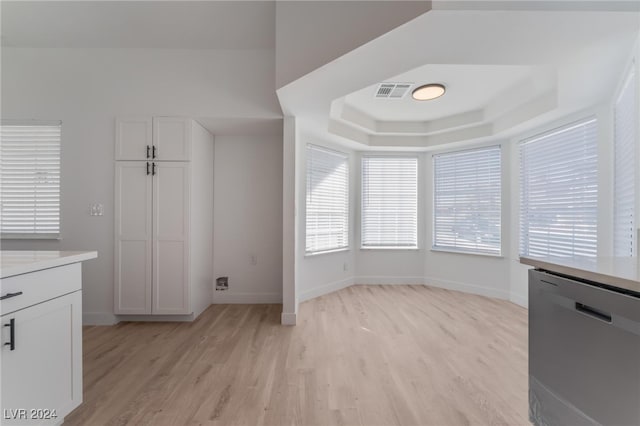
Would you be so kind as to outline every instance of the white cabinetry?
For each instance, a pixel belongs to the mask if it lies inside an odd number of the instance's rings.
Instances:
[[[152,312],[156,314],[182,314],[191,312],[189,300],[189,257],[190,197],[190,163],[172,162],[158,163],[153,189],[153,245],[152,249],[153,281],[153,294]]]
[[[156,160],[177,161],[187,161],[191,159],[191,137],[192,121],[188,119],[169,117],[155,117],[153,120],[153,130],[154,138],[153,145],[156,149]]]
[[[146,170],[151,167],[150,163],[134,161],[120,161],[116,163],[115,176],[115,229],[116,233],[115,262],[115,277],[116,313],[125,314],[146,314],[151,312],[152,266],[152,177]]]
[[[148,160],[163,161],[190,161],[191,155],[193,120],[181,117],[134,117],[130,118],[116,118],[116,145],[115,160],[120,161]]]
[[[146,121],[153,124],[150,158],[146,159],[146,147],[140,159],[116,161],[115,172],[115,313],[137,315],[199,315],[212,301],[213,218],[213,137],[195,121],[183,118],[157,117]],[[133,126],[126,126],[127,119],[117,119],[117,152],[129,152],[121,145],[128,142],[135,146],[142,146],[141,140],[134,139],[145,134]],[[136,131],[130,136],[125,130],[130,127]]]
[[[115,156],[116,160],[134,160],[150,158],[153,144],[152,137],[152,118],[126,118],[128,119],[116,120],[116,151]]]
[[[60,424],[63,418],[82,402],[82,319],[81,268],[80,263],[58,267],[2,279],[2,295],[18,295],[2,301],[2,340],[1,357],[2,424]]]

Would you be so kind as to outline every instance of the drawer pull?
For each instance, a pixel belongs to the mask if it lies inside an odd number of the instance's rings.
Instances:
[[[15,350],[15,318],[11,318],[9,324],[4,324],[5,327],[9,327],[10,329],[10,341],[6,343],[4,343],[5,346],[9,346],[11,351]]]
[[[577,311],[595,318],[606,322],[611,324],[612,319],[611,315],[605,312],[595,308],[576,302],[575,304],[575,308]]]
[[[23,292],[21,291],[19,292],[12,293],[8,293],[5,295],[0,297],[0,300],[3,300],[18,296],[23,294]]]

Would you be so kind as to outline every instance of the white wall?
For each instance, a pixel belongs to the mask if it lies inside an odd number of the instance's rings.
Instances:
[[[595,106],[550,122],[544,125],[528,131],[511,139],[510,170],[511,194],[510,198],[511,206],[510,237],[511,241],[509,282],[510,290],[510,299],[515,302],[526,306],[528,298],[527,271],[530,267],[519,264],[519,205],[520,201],[519,192],[519,157],[518,142],[538,134],[546,132],[570,123],[593,116],[597,117],[598,129],[598,221],[597,227],[598,239],[598,256],[613,256],[613,118],[612,111],[608,103],[604,105]]]
[[[427,247],[425,259],[425,282],[431,285],[504,299],[509,299],[509,243],[512,230],[510,226],[509,206],[512,200],[509,192],[511,177],[509,173],[509,144],[501,140],[482,144],[476,146],[501,146],[502,170],[502,205],[501,220],[503,225],[501,234],[502,244],[502,256],[495,256],[455,253],[430,250],[433,239],[433,201],[434,197],[433,166],[432,155],[443,151],[428,153],[425,166],[427,201],[426,205],[427,229]]]
[[[299,302],[346,287],[352,284],[355,270],[355,243],[353,239],[355,222],[355,204],[357,189],[356,183],[355,156],[352,151],[312,137],[301,132],[296,145],[296,189],[298,226],[296,250],[296,288]],[[315,144],[343,152],[349,155],[350,220],[349,222],[350,234],[349,250],[330,253],[311,255],[305,255],[306,203],[306,150],[307,144]]]
[[[599,106],[553,121],[507,140],[481,143],[474,146],[502,145],[502,256],[494,256],[467,254],[431,250],[433,211],[433,177],[432,156],[442,151],[420,153],[418,231],[419,250],[360,250],[360,158],[362,153],[351,154],[351,204],[351,251],[304,257],[304,220],[299,226],[299,242],[303,248],[297,252],[297,261],[301,271],[297,278],[297,287],[302,301],[352,284],[424,284],[509,300],[527,307],[527,266],[519,264],[519,157],[518,142],[523,139],[583,118],[594,115],[598,118],[599,134],[599,205],[598,226],[599,240],[598,253],[603,256],[610,256],[612,252],[612,134],[612,116],[609,106]],[[355,269],[346,272],[342,270],[343,263],[355,261]],[[304,201],[305,193],[303,188],[296,193],[299,199]],[[304,168],[304,161],[299,159],[298,167]]]
[[[431,2],[426,0],[416,1],[394,1],[341,1],[282,1],[276,2],[276,84],[279,88],[316,69],[407,22],[431,9]]]
[[[214,277],[229,276],[229,290],[214,292],[213,299],[215,303],[281,303],[282,295],[282,135],[262,136],[217,136],[215,143],[214,186],[215,201],[214,206]]]
[[[425,153],[415,153],[418,157],[418,249],[397,249],[361,249],[361,176],[361,166],[362,152],[357,154],[355,182],[357,195],[355,208],[356,222],[354,229],[355,240],[354,244],[356,261],[355,284],[424,284],[425,231],[428,218],[425,212],[425,205],[427,197],[425,175]],[[391,151],[388,155],[395,155]]]
[[[474,293],[508,300],[526,307],[528,303],[528,267],[519,263],[519,156],[518,141],[528,137],[595,114],[599,123],[599,205],[598,222],[599,242],[598,253],[603,256],[612,255],[612,215],[613,211],[612,186],[613,157],[612,150],[612,117],[610,102],[596,106],[532,128],[509,139],[475,145],[502,145],[502,201],[502,255],[498,257],[431,251],[432,231],[433,185],[432,152],[419,154],[421,158],[419,201],[419,250],[360,250],[360,208],[360,172],[359,167],[361,152],[352,154],[352,168],[351,249],[347,252],[326,254],[309,257],[304,257],[304,188],[299,187],[296,193],[296,206],[300,222],[296,227],[299,248],[296,252],[296,287],[302,301],[343,287],[350,284],[425,284]],[[297,155],[296,171],[304,170],[304,156]],[[350,261],[355,262],[354,270],[342,271],[343,264]],[[640,44],[636,44],[633,54],[640,56]],[[298,176],[297,185],[304,185],[304,179]],[[636,59],[636,68],[640,76],[640,63]],[[303,142],[297,148],[304,149]],[[624,78],[622,69],[620,78]]]
[[[285,325],[295,325],[298,308],[298,294],[296,288],[296,268],[297,258],[296,249],[298,229],[297,222],[297,207],[300,201],[296,195],[297,175],[296,146],[299,133],[295,117],[287,116],[283,118],[283,188],[282,223],[283,231],[282,252],[283,260],[282,264],[283,278],[282,282],[283,302],[283,311],[281,315],[281,323]]]
[[[114,118],[119,115],[144,115],[157,114],[199,117],[238,117],[269,118],[281,116],[274,89],[274,50],[217,51],[213,50],[107,49],[58,49],[2,48],[2,117],[10,119],[33,119],[62,120],[61,231],[62,241],[2,241],[2,249],[98,250],[99,258],[85,263],[83,274],[84,285],[83,304],[85,318],[93,322],[108,322],[113,312],[113,200]],[[268,235],[254,234],[256,245],[264,246],[268,240],[278,252],[281,239]],[[88,216],[88,206],[96,202],[104,203],[105,215],[101,217]],[[258,210],[262,207],[257,201],[246,208]],[[275,150],[277,144],[271,140],[266,142]],[[216,155],[216,162],[225,162],[224,157]],[[238,154],[238,161],[248,160]],[[273,158],[273,167],[279,164]]]

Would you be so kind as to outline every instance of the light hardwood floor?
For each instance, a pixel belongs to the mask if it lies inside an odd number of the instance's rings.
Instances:
[[[141,424],[156,425],[369,425],[527,425],[527,310],[505,301],[422,286],[355,286],[301,304],[296,328],[279,325],[280,305],[213,305],[194,323],[123,323],[110,327],[87,327],[84,331],[84,403],[66,418],[65,425]]]

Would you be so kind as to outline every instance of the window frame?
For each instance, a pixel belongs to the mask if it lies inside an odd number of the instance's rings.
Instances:
[[[619,241],[617,240],[618,232],[618,225],[617,182],[617,150],[618,144],[616,128],[616,112],[617,106],[623,96],[629,84],[634,84],[632,94],[635,108],[636,118],[640,111],[640,71],[635,57],[633,57],[625,70],[623,77],[620,81],[611,104],[612,124],[612,168],[613,172],[612,181],[613,188],[612,219],[613,256],[638,257],[638,247],[640,244],[639,226],[640,202],[640,183],[637,182],[640,177],[640,144],[640,124],[637,119],[634,124],[634,132],[635,139],[632,144],[633,158],[634,172],[632,178],[633,208],[633,226],[631,239],[630,254],[621,255],[617,254]]]
[[[350,189],[351,177],[350,156],[348,153],[327,147],[323,145],[311,143],[307,143],[305,147],[305,210],[304,257],[309,257],[327,254],[350,251],[351,247],[350,228],[351,212],[351,187]],[[308,166],[309,162],[309,150],[312,149],[323,151],[337,156],[344,157],[346,166],[346,245],[342,247],[337,247],[326,249],[307,251],[308,231],[308,198],[309,194],[308,190],[309,184],[310,170]]]
[[[400,251],[417,251],[421,250],[420,244],[421,240],[420,235],[420,217],[421,169],[421,156],[417,153],[397,153],[363,152],[360,158],[360,173],[359,171],[360,186],[359,191],[360,201],[359,205],[360,209],[359,216],[360,224],[359,228],[360,232],[359,239],[359,249],[362,251],[374,250],[373,251],[381,250]],[[364,169],[363,165],[366,158],[407,158],[416,160],[416,223],[415,238],[416,242],[415,246],[395,246],[391,245],[379,246],[367,246],[363,244],[364,238],[364,226],[365,222],[363,219],[365,210],[364,205]]]
[[[62,240],[62,217],[63,219],[62,202],[63,187],[62,182],[62,152],[63,130],[63,122],[60,120],[49,120],[27,119],[22,120],[10,119],[2,119],[0,122],[0,126],[36,126],[59,127],[58,154],[58,213],[57,232],[42,233],[32,232],[2,232],[2,228],[0,228],[0,240],[4,241],[19,240],[38,240],[57,241]],[[0,181],[0,198],[2,198],[2,192],[1,187],[2,183]]]
[[[437,252],[460,254],[498,258],[503,258],[503,247],[504,240],[503,226],[504,228],[503,215],[504,204],[503,195],[504,187],[503,183],[504,177],[504,169],[505,165],[503,157],[504,151],[501,143],[491,143],[491,144],[449,151],[438,152],[431,154],[432,168],[432,217],[431,230],[432,234],[430,251]],[[436,198],[437,194],[436,189],[437,184],[436,177],[436,156],[451,155],[467,152],[497,149],[499,153],[499,185],[500,205],[498,209],[499,214],[500,230],[498,253],[493,253],[468,249],[458,249],[451,247],[436,246],[436,209],[437,211]]]
[[[602,185],[601,154],[600,131],[602,118],[598,112],[591,109],[578,114],[571,115],[561,120],[555,121],[545,126],[529,131],[513,140],[515,143],[514,148],[518,164],[518,169],[517,178],[518,186],[517,190],[518,194],[517,213],[518,226],[517,231],[518,238],[515,246],[519,257],[540,257],[534,254],[523,253],[523,206],[524,202],[523,197],[523,190],[524,180],[522,164],[522,147],[527,143],[532,142],[537,139],[541,139],[558,132],[591,122],[595,122],[595,159],[596,175],[595,180],[597,193],[596,194],[596,216],[595,214],[596,231],[595,256],[583,256],[574,252],[572,256],[588,259],[595,259],[600,253],[601,236],[600,209],[602,199]],[[556,255],[543,255],[553,257]]]

